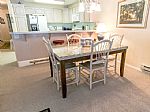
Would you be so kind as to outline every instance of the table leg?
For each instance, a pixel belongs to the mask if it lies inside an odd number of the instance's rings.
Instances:
[[[50,69],[51,73],[51,77],[53,77],[53,73],[52,64],[50,57],[49,57]]]
[[[61,78],[62,92],[62,97],[65,98],[67,97],[67,90],[66,81],[66,77],[65,66],[65,62],[61,61],[60,63],[61,73]]]
[[[126,51],[125,49],[122,53],[121,58],[120,71],[120,76],[123,77],[124,73],[125,61],[126,55]]]

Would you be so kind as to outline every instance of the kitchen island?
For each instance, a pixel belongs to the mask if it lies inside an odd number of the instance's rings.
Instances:
[[[44,37],[50,40],[53,46],[53,41],[56,40],[64,40],[64,44],[63,45],[67,44],[66,34],[74,34],[72,33],[82,34],[83,37],[90,37],[95,38],[96,36],[95,30],[63,30],[65,31],[62,30],[58,31],[42,31],[44,32],[39,31],[23,32],[11,32],[13,43],[13,47],[16,54],[16,57],[19,68],[20,67],[31,65],[38,63],[45,62],[48,58],[48,53],[46,48],[43,42],[42,37]]]

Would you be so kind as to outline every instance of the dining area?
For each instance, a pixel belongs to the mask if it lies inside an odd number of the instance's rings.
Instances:
[[[66,34],[67,43],[64,45],[59,46],[54,46],[51,41],[47,38],[43,37],[43,44],[45,44],[45,46],[49,55],[50,73],[54,83],[56,83],[58,92],[61,88],[62,94],[62,98],[67,98],[67,90],[68,86],[72,84],[76,84],[78,88],[80,85],[81,80],[86,84],[89,86],[89,91],[94,88],[95,83],[102,82],[103,82],[104,86],[107,82],[107,76],[110,72],[109,73],[109,68],[113,67],[113,73],[117,75],[120,75],[120,77],[123,77],[124,75],[125,62],[127,49],[128,49],[128,46],[124,46],[121,44],[123,40],[124,35],[117,34],[113,34],[109,36],[109,39],[95,40],[91,37],[82,37],[82,34],[72,34],[68,35]],[[119,73],[117,74],[116,69],[118,63],[119,65]],[[120,54],[120,58],[116,56]],[[108,63],[113,62],[110,64]]]

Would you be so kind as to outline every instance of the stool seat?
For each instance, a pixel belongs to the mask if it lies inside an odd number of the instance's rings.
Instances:
[[[54,39],[53,44],[58,45],[62,45],[64,42],[64,40],[55,40]]]

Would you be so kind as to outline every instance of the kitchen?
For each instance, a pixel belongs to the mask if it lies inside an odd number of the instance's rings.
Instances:
[[[28,30],[28,25],[33,23],[28,23],[27,20],[29,17],[26,16],[29,15],[33,15],[37,16],[44,15],[44,19],[46,16],[46,20],[45,23],[47,23],[47,27],[48,27],[47,31],[50,30],[64,30],[68,28],[60,28],[64,26],[64,27],[67,26],[72,29],[77,30],[75,29],[84,29],[86,28],[87,30],[91,29],[95,29],[95,22],[98,22],[98,18],[97,21],[92,18],[92,16],[90,13],[84,12],[79,12],[78,9],[79,9],[78,6],[79,5],[78,0],[65,1],[65,3],[60,5],[61,1],[55,4],[44,4],[43,2],[41,5],[39,0],[38,2],[34,1],[24,0],[24,2],[16,1],[8,3],[8,6],[10,15],[14,22],[14,24],[12,24],[13,28],[13,32],[19,32],[28,31],[32,30],[29,28]],[[77,26],[73,24],[75,22],[81,22],[83,25],[78,27],[78,24]],[[18,24],[21,23],[23,24]],[[81,27],[83,26],[83,28]],[[40,30],[39,28],[38,30]],[[96,16],[96,13],[95,14]],[[74,27],[75,26],[77,27]]]
[[[95,38],[97,34],[95,33],[96,27],[96,20],[94,20],[93,15],[91,18],[91,13],[85,12],[79,12],[79,2],[78,0],[68,1],[70,0],[64,2],[64,5],[62,1],[57,1],[56,3],[52,4],[53,3],[49,4],[39,3],[42,1],[31,1],[25,0],[24,2],[18,1],[13,1],[8,2],[8,7],[10,15],[11,20],[12,28],[13,32],[11,33],[13,41],[13,46],[15,50],[18,66],[21,67],[34,64],[37,62],[42,62],[42,61],[47,59],[48,55],[46,50],[45,47],[42,42],[42,38],[43,36],[50,39],[50,40],[53,44],[53,45],[58,43],[57,40],[61,41],[60,45],[63,45],[67,43],[66,36],[66,34],[70,34],[75,33],[82,34],[83,37],[90,37]],[[93,13],[96,15],[97,12]],[[38,48],[38,53],[37,51]]]

